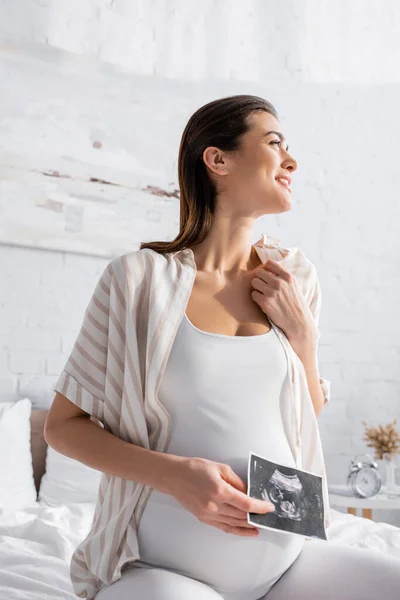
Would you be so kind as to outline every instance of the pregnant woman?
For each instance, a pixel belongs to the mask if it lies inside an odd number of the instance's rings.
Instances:
[[[53,448],[102,472],[92,527],[71,558],[71,581],[77,597],[101,600],[235,600],[375,600],[380,597],[396,599],[400,585],[400,561],[375,551],[342,546],[285,532],[261,529],[247,523],[247,512],[264,513],[274,509],[267,502],[247,496],[247,467],[250,450],[278,463],[307,470],[323,477],[325,527],[329,533],[329,510],[324,462],[316,418],[330,398],[330,382],[319,377],[317,357],[321,295],[315,267],[298,248],[283,248],[278,240],[264,235],[258,243],[250,244],[257,217],[286,212],[291,208],[291,178],[298,165],[289,152],[273,105],[257,96],[240,95],[214,100],[193,113],[182,135],[178,164],[181,210],[179,235],[172,241],[141,243],[141,248],[112,260],[101,276],[87,308],[78,338],[54,388],[56,395],[46,421],[45,439]]]

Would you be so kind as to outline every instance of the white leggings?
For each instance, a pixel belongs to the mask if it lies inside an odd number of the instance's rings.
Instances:
[[[376,550],[347,546],[314,539],[308,540],[297,558],[267,593],[256,600],[333,600],[398,600],[400,596],[400,560]],[[233,594],[221,595],[216,589],[195,579],[160,568],[132,567],[123,572],[119,580],[102,588],[96,596],[96,600],[247,600],[251,596]]]

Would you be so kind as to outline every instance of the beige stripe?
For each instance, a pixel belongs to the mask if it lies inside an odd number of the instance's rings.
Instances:
[[[76,404],[81,408],[83,408],[82,403],[82,388],[79,384],[77,387],[77,393]]]
[[[91,394],[85,390],[87,394],[91,397],[92,401],[92,406],[88,406],[84,403],[83,398],[83,392],[84,388],[74,377],[64,370],[63,372],[65,375],[65,379],[61,393],[74,402],[81,408],[87,412],[95,417],[100,417],[101,422],[103,417],[101,402],[97,397]],[[71,381],[74,381],[76,384],[76,396],[69,390],[72,385]]]
[[[89,363],[99,370],[102,374],[103,376],[106,372],[106,369],[105,365],[100,363],[94,359],[88,351],[87,351],[77,340],[74,347],[74,351],[77,350],[80,355]]]
[[[125,368],[125,364],[123,359],[120,355],[120,354],[117,350],[112,341],[112,339],[110,336],[108,343],[108,348],[115,361],[119,367],[121,373],[124,373]]]
[[[93,404],[93,414],[97,416],[101,422],[104,420],[104,416],[102,402],[97,396],[93,395],[92,394]]]
[[[90,537],[87,541],[85,548],[86,548],[86,553],[89,553],[91,557],[92,548],[94,540],[94,536],[98,534],[99,530],[99,526],[103,513],[104,499],[104,495],[99,494],[98,499],[99,497],[98,504],[96,507],[96,513],[92,524]],[[98,561],[95,561],[88,563],[92,570],[94,565],[98,566]]]
[[[126,422],[123,420],[122,415],[122,411],[121,413],[121,419],[119,429],[119,435],[120,439],[129,443],[132,443],[131,437],[131,433],[128,427]]]
[[[125,479],[120,479],[119,486],[119,502],[117,511],[114,510],[117,505],[117,496],[113,499],[114,507],[113,514],[119,513],[119,516],[114,526],[110,551],[110,556],[114,557],[110,562],[107,574],[108,578],[111,579],[115,568],[118,563],[118,557],[114,556],[119,546],[122,546],[121,541],[122,525],[125,520],[127,510],[132,510],[131,505],[122,510],[126,499],[126,486],[127,484]]]
[[[105,545],[106,527],[104,527],[100,535],[99,544],[98,554],[95,565],[96,565],[96,571],[98,571],[99,570],[101,565],[102,559],[104,560]],[[108,553],[107,556],[108,560],[111,560],[111,557]]]
[[[141,385],[143,384],[143,391],[139,396],[144,401],[145,386],[146,376],[146,360],[144,360],[148,347],[148,332],[150,325],[151,315],[149,311],[148,298],[146,291],[147,280],[152,276],[148,274],[149,269],[145,257],[145,253],[142,253],[139,263],[141,274],[142,285],[139,286],[138,292],[135,291],[135,309],[130,311],[133,316],[133,323],[136,333],[135,348],[138,348],[139,355],[141,348],[143,353],[143,359],[138,358],[138,363],[136,366],[137,378]],[[141,317],[142,313],[147,315],[147,321]]]
[[[85,382],[89,383],[95,388],[102,392],[103,395],[104,393],[104,385],[101,385],[84,370],[82,370],[72,355],[71,355],[69,359],[70,362],[74,368],[81,376]],[[73,377],[75,380],[76,381],[75,377]]]
[[[73,572],[72,573],[71,571],[70,576],[73,582],[77,583],[81,582],[85,584],[89,584],[94,586],[95,588],[98,584],[98,580],[86,574],[82,577],[79,576]]]
[[[108,388],[109,388],[104,400],[105,404],[110,411],[116,424],[118,424],[120,419],[120,415],[122,395],[122,390],[119,385],[114,378],[110,369],[108,373],[108,380],[107,378]]]
[[[125,322],[123,327],[120,325],[116,312],[113,310],[111,306],[110,307],[110,321],[114,326],[117,332],[118,332],[122,342],[124,345],[126,342],[126,336],[124,328],[125,326]]]
[[[76,553],[79,557],[80,556],[84,558],[85,556],[85,555],[81,547],[82,546],[78,546],[77,551],[76,549]]]
[[[126,347],[126,361],[125,365],[129,379],[135,391],[136,395],[136,399],[140,404],[141,408],[143,408],[143,394],[140,376],[140,374],[133,361],[130,350],[129,343]]]
[[[144,254],[141,254],[142,259],[139,263],[141,268],[141,276],[140,280],[144,282],[142,284],[140,287],[140,293],[137,300],[136,305],[136,310],[132,311],[135,321],[135,329],[139,334],[139,339],[142,340],[144,333],[144,326],[142,332],[142,320],[140,317],[143,311],[143,305],[145,300],[146,294],[146,288],[145,283],[146,279],[145,270],[146,267]],[[147,341],[144,338],[143,341]],[[144,346],[138,346],[141,347],[146,347]],[[148,314],[150,317],[150,312]]]
[[[103,274],[99,280],[99,285],[103,291],[106,297],[110,297],[110,287],[106,284],[105,280],[105,276],[108,275],[110,281],[113,276],[113,270],[111,264],[112,263],[109,263],[106,268]]]
[[[92,543],[88,543],[85,548],[86,560],[86,561],[90,568],[93,563],[92,558]],[[91,539],[92,542],[93,538],[93,536]]]
[[[132,303],[134,302],[136,309],[129,312],[134,318],[133,328],[136,332],[138,348],[146,349],[146,337],[145,324],[140,317],[143,311],[145,291],[144,278],[145,280],[145,253],[138,253],[138,260],[138,280],[143,281],[142,285],[138,286],[139,292],[134,299],[132,294],[136,293],[136,289],[131,291]],[[141,403],[142,412],[144,411],[143,402],[142,380],[140,372],[140,364],[136,365],[133,362],[128,343],[126,349],[126,363],[128,367],[129,382],[131,383],[135,391],[135,399]],[[131,418],[131,422],[137,441],[143,447],[147,447],[136,423],[131,401],[126,403],[125,405]],[[135,281],[125,256],[123,262],[127,280],[130,282]],[[146,430],[143,435],[147,435]],[[145,375],[143,373],[143,382]]]
[[[132,273],[126,255],[122,256],[122,263],[128,288],[128,296],[131,308],[136,307],[135,310],[130,310],[130,314],[134,316],[136,320],[134,323],[136,332],[138,332],[138,328],[142,311],[142,305],[143,289],[145,286],[144,270],[145,271],[144,263],[145,259],[145,252],[139,252],[136,257],[137,261],[137,268],[134,275]],[[137,290],[140,289],[140,294],[138,299],[137,297]],[[131,287],[133,283],[135,287]]]
[[[107,529],[110,529],[110,524],[111,518],[115,510],[114,499],[114,495],[116,483],[115,482],[115,477],[108,475],[110,480],[105,501],[104,514],[105,518],[103,519],[104,523],[102,523],[103,529],[101,533],[100,538],[99,557],[103,557],[104,561],[104,555],[106,544]],[[112,556],[110,552],[108,554],[109,561],[112,561]],[[113,536],[116,528],[112,528],[111,535]]]
[[[87,565],[85,561],[79,559],[77,551],[74,554],[74,561],[82,570],[87,571]]]
[[[86,314],[86,319],[91,322],[94,327],[105,336],[109,335],[108,334],[108,326],[106,327],[103,325],[95,318],[90,310],[88,310]]]
[[[90,344],[92,346],[98,350],[106,356],[107,354],[107,346],[101,344],[94,339],[89,332],[85,326],[83,325],[81,329],[81,334],[82,332],[83,337],[85,337]]]
[[[61,393],[65,396],[66,396],[68,388],[68,386],[69,380],[67,375],[64,380],[63,386],[62,387],[62,391]]]
[[[103,313],[107,320],[108,316],[108,307],[103,304],[98,297],[96,293],[93,293],[92,298],[92,302],[101,313]],[[107,296],[107,302],[109,302],[109,296]]]
[[[116,436],[118,430],[120,419],[120,413],[116,408],[110,399],[109,399],[107,395],[104,402],[111,415],[114,422],[112,425],[112,423],[108,423],[109,426],[111,426],[117,430],[113,432]],[[111,381],[111,373],[109,373],[108,378],[109,376],[109,381]]]
[[[133,559],[136,556],[135,553],[129,543],[127,539],[125,541],[125,549],[127,557],[130,554]]]
[[[122,399],[123,391],[123,390],[115,378],[110,370],[108,374],[108,376],[109,382],[116,395],[118,399]]]
[[[125,284],[127,291],[128,297],[129,299],[130,287],[130,280],[131,274],[127,261],[127,254],[120,256],[121,260],[122,268],[124,275]],[[126,311],[126,298],[125,300],[125,313]]]
[[[113,279],[115,290],[121,306],[126,316],[126,300],[125,295],[120,288],[118,280],[114,272],[113,276]],[[126,275],[125,264],[123,260],[122,262],[123,270],[125,278],[125,283],[126,281]]]
[[[98,500],[100,505],[102,505],[104,501],[105,494],[107,490],[107,483],[104,484],[105,478],[102,475],[100,482],[98,493]],[[103,485],[104,485],[104,489],[103,490]]]
[[[133,364],[132,363],[132,358],[127,347],[127,360],[128,372],[130,376],[130,381],[132,382],[135,392],[137,398],[141,398],[142,394],[138,380],[138,376]],[[128,401],[124,404],[130,418],[130,424],[133,429],[135,437],[137,443],[143,447],[146,447],[144,440],[141,434],[138,426],[137,426],[131,402]]]
[[[116,568],[118,567],[121,556],[124,550],[124,547],[126,542],[124,541],[122,544],[122,540],[121,542],[115,553],[114,569],[113,572],[114,573]]]

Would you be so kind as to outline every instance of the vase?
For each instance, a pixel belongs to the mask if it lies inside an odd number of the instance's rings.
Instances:
[[[396,484],[396,453],[383,453],[382,458],[384,462],[385,468],[386,477],[385,488],[388,497],[397,497],[399,493],[399,490]]]

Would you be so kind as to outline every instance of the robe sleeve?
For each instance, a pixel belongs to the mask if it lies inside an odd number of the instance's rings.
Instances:
[[[321,299],[322,301],[321,287],[319,281],[317,272],[315,266],[313,266],[313,283],[309,300],[309,306],[315,320],[317,326],[318,336],[318,342],[321,337],[321,333],[319,327],[319,320],[321,309]],[[323,392],[324,400],[324,405],[328,403],[330,399],[331,395],[331,381],[327,379],[320,377],[320,384]]]
[[[83,316],[81,327],[71,351],[62,371],[53,387],[53,391],[58,391],[90,415],[92,420],[109,430],[105,417],[105,408],[110,399],[106,397],[106,384],[116,340],[118,320],[123,320],[124,307],[121,306],[122,293],[116,279],[112,261],[107,266],[98,280]]]

